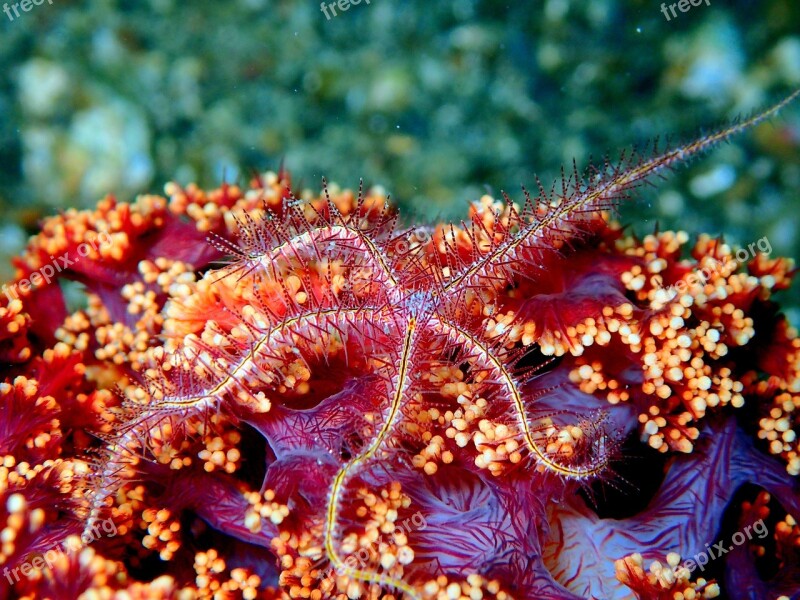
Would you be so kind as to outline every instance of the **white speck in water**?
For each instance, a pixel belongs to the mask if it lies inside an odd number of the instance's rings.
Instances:
[[[710,171],[702,175],[697,176],[690,181],[690,189],[695,196],[702,197],[708,197],[725,191],[731,187],[736,179],[736,171],[731,165],[720,165],[715,167]]]

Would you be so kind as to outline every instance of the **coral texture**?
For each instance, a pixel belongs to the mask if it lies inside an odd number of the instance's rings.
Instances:
[[[165,196],[146,196],[129,205],[107,198],[93,211],[70,211],[47,220],[16,265],[19,272],[0,309],[4,370],[0,393],[0,542],[0,597],[43,598],[531,598],[638,598],[789,597],[800,591],[798,540],[800,449],[800,341],[769,298],[791,281],[792,261],[754,253],[746,259],[721,241],[669,231],[634,240],[609,219],[608,211],[649,178],[771,115],[794,96],[764,114],[651,158],[629,157],[579,176],[577,168],[555,192],[543,189],[520,204],[485,196],[472,205],[466,224],[404,228],[381,189],[353,192],[324,184],[322,194],[293,193],[288,173],[266,173],[244,189],[229,184],[211,192],[169,184]],[[87,305],[68,310],[62,280],[79,281],[86,289]],[[708,547],[719,539],[731,548],[713,557]]]

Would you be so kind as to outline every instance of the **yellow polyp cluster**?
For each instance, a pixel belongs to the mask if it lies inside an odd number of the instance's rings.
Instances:
[[[36,271],[50,261],[50,256],[58,256],[85,243],[86,260],[98,260],[121,261],[129,255],[131,240],[150,228],[159,225],[166,208],[166,200],[152,196],[141,196],[133,204],[119,203],[111,198],[107,198],[99,203],[94,211],[81,211],[69,209],[60,215],[50,218],[43,224],[42,233],[30,242],[28,248],[29,265]]]
[[[56,339],[77,351],[82,352],[87,351],[91,339],[89,331],[91,326],[91,323],[86,313],[82,311],[78,311],[67,316],[62,326],[56,330],[55,335]]]
[[[473,389],[480,386],[481,375],[476,377],[477,383],[464,382],[464,373],[456,367],[448,366],[435,369],[430,377],[430,382],[437,386],[440,393],[446,398],[454,398],[460,407],[454,410],[441,410],[435,407],[419,408],[410,424],[406,426],[409,432],[419,437],[426,445],[412,460],[412,464],[429,475],[434,475],[438,470],[438,464],[451,464],[455,459],[456,448],[449,446],[448,440],[453,440],[457,448],[466,448],[471,444],[478,452],[474,460],[477,467],[488,470],[495,475],[499,475],[511,465],[519,463],[523,458],[519,431],[515,425],[485,418],[490,404],[486,398],[479,396],[475,399]],[[432,427],[444,432],[444,436],[432,433]]]
[[[781,257],[769,258],[766,254],[758,253],[751,261],[748,265],[749,272],[758,277],[761,285],[764,289],[777,290],[789,289],[792,281],[791,276],[795,269],[795,260]]]
[[[207,552],[200,552],[196,553],[194,563],[196,575],[197,573],[196,581],[199,590],[203,590],[210,594],[217,590],[212,589],[212,584],[220,585],[219,583],[212,580],[225,571],[226,567],[224,559],[220,557],[215,549],[211,549]]]
[[[287,505],[281,504],[275,501],[275,494],[273,490],[266,490],[262,495],[257,492],[250,492],[245,494],[245,498],[250,506],[245,513],[244,522],[245,526],[253,533],[258,533],[262,527],[262,519],[267,519],[276,525],[280,525],[289,514],[289,509]]]
[[[511,600],[512,596],[501,589],[500,583],[496,580],[487,580],[478,574],[470,574],[462,582],[450,581],[446,576],[442,575],[425,583],[422,588],[423,596],[426,600],[488,600],[492,599],[501,600]]]
[[[792,475],[800,475],[800,423],[800,340],[795,329],[791,327],[784,321],[779,321],[774,332],[775,349],[770,355],[768,361],[762,361],[760,367],[767,371],[768,377],[764,377],[754,370],[745,376],[747,391],[760,400],[761,415],[758,422],[758,438],[763,441],[767,450],[772,454],[780,456],[787,463],[787,472]]]
[[[643,558],[641,554],[635,553],[615,561],[615,569],[617,579],[637,592],[639,597],[657,600],[695,600],[715,598],[720,597],[720,589],[718,584],[700,577],[693,581],[690,580],[691,573],[686,567],[680,566],[681,558],[679,554],[673,552],[666,556],[666,565],[657,560],[652,562],[645,571]]]
[[[23,398],[28,401],[31,401],[38,396],[38,382],[34,379],[29,379],[23,376],[19,376],[14,379],[13,384],[5,383],[0,383],[0,394],[6,395],[13,393],[19,397]],[[52,401],[54,403],[54,399],[50,398],[43,398],[44,401],[48,402]],[[48,406],[47,408],[53,409],[53,406]]]
[[[13,380],[13,384],[5,383],[0,383],[0,399],[4,396],[15,396],[18,411],[27,411],[44,414],[56,414],[58,406],[56,400],[51,396],[39,396],[39,382],[34,379],[29,379],[24,376],[18,376]],[[43,449],[61,437],[59,418],[53,417],[43,423],[38,429],[31,431],[25,441],[24,446],[30,450]]]
[[[444,440],[441,436],[437,435],[432,437],[428,440],[427,445],[421,452],[413,457],[412,463],[415,468],[420,468],[428,475],[433,475],[437,472],[438,468],[437,462],[440,461],[446,464],[452,463],[454,458],[452,452],[448,450],[444,450],[445,446]]]
[[[800,394],[794,394],[786,392],[775,395],[767,415],[758,420],[758,438],[767,442],[770,453],[781,456],[787,463],[787,471],[793,475],[800,475],[800,442],[797,435],[797,430],[800,425]],[[770,381],[759,382],[758,386],[762,391],[770,388]]]
[[[426,445],[413,459],[413,465],[431,475],[437,473],[439,464],[448,464],[455,460],[457,449],[473,445],[477,453],[473,459],[476,466],[498,476],[522,461],[526,455],[536,457],[538,472],[553,472],[563,476],[581,478],[595,476],[607,459],[604,446],[600,445],[606,437],[587,436],[584,427],[595,426],[588,423],[576,425],[556,426],[548,419],[536,424],[533,430],[528,423],[523,404],[515,402],[511,391],[514,410],[521,412],[514,421],[503,417],[488,417],[489,401],[481,396],[474,400],[472,389],[477,385],[465,383],[460,369],[434,369],[430,380],[444,397],[454,397],[460,406],[457,410],[443,410],[433,407],[416,411],[410,431],[421,438]],[[481,370],[476,378],[482,380],[488,372]],[[505,372],[506,385],[515,385]],[[448,439],[454,440],[456,447],[448,447]],[[444,429],[444,436],[433,433]],[[581,467],[582,461],[589,459],[589,463]],[[574,430],[576,437],[570,437]]]
[[[240,568],[236,568],[231,571],[229,581],[223,584],[221,592],[226,593],[240,591],[242,596],[243,600],[253,600],[257,598],[261,584],[261,579],[256,573],[250,573],[248,569]]]
[[[408,539],[401,529],[399,534],[396,530],[399,511],[409,508],[411,500],[402,493],[400,484],[394,481],[388,489],[384,488],[377,494],[366,489],[359,490],[358,495],[363,504],[356,509],[357,516],[365,522],[364,531],[360,535],[354,532],[345,536],[340,545],[339,552],[343,558],[356,553],[360,550],[366,550],[366,560],[359,559],[358,563],[354,568],[360,570],[372,569],[377,564],[391,575],[402,576],[402,570],[392,569],[397,565],[407,565],[413,561],[414,553],[408,543]],[[345,558],[345,571],[349,570],[349,561]],[[389,535],[389,539],[384,539],[383,535]]]
[[[553,348],[552,355],[563,355],[568,351],[574,356],[579,356],[584,353],[584,349],[594,345],[601,346],[607,346],[611,339],[611,332],[619,332],[624,342],[634,347],[637,342],[636,337],[637,333],[619,325],[619,321],[613,318],[608,318],[611,311],[610,307],[605,307],[602,318],[589,317],[573,326],[569,326],[563,331],[566,335],[566,347],[560,343],[556,344],[554,336],[550,335],[538,343],[544,343],[544,354],[549,356],[550,348]],[[618,312],[622,311],[626,313],[628,305],[624,304],[614,309]]]
[[[321,576],[332,578],[339,593],[337,598],[354,600],[360,598],[387,598],[386,589],[402,590],[410,598],[417,598],[413,587],[403,580],[404,567],[412,563],[415,555],[408,538],[408,518],[399,523],[400,514],[411,506],[411,499],[402,492],[401,485],[396,481],[387,486],[375,491],[365,488],[356,490],[354,511],[359,523],[356,530],[349,530],[337,540],[325,539],[326,547],[331,543],[335,544],[335,550],[327,553],[331,561],[330,570]]]
[[[186,454],[191,450],[192,444],[189,440],[183,439],[178,441],[159,444],[154,452],[155,460],[161,464],[168,464],[172,470],[177,470],[191,466],[193,462],[192,456]]]
[[[330,598],[345,599],[344,594],[335,594],[336,582],[333,572],[326,573],[318,567],[314,566],[314,561],[305,556],[295,557],[285,553],[280,560],[281,573],[279,581],[282,588],[288,591],[290,598],[299,598],[313,600],[321,600]]]
[[[28,321],[26,314],[22,312],[23,308],[22,302],[18,299],[14,299],[9,302],[7,306],[0,307],[0,318],[3,323],[5,333],[9,334],[13,336],[20,332],[26,325]]]
[[[684,412],[677,415],[671,415],[661,416],[659,406],[651,406],[646,413],[640,414],[638,418],[641,428],[643,441],[647,442],[649,446],[661,452],[666,452],[670,449],[687,454],[693,450],[693,442],[699,438],[699,429],[690,425],[692,421],[692,415],[688,412]]]
[[[645,379],[641,389],[645,394],[659,398],[669,410],[671,404],[684,406],[693,420],[704,418],[707,409],[730,405],[736,408],[743,406],[742,382],[731,379],[731,370],[725,366],[714,371],[712,365],[706,362],[706,357],[714,360],[716,354],[723,351],[720,347],[718,330],[711,328],[707,322],[703,322],[695,329],[682,328],[683,318],[676,315],[672,324],[665,327],[660,323],[657,328],[651,323],[650,331],[656,333],[646,339],[642,359]],[[692,450],[683,434],[676,436],[672,427],[659,422],[658,430],[667,427],[660,437],[674,449],[685,452]],[[647,430],[647,434],[651,436],[649,443],[652,447],[660,449],[662,445],[651,438],[657,432]]]
[[[128,301],[127,312],[132,315],[141,315],[146,316],[149,322],[139,321],[137,325],[151,329],[161,326],[162,320],[160,313],[160,307],[156,302],[156,292],[145,288],[145,282],[136,282],[122,287],[122,297]]]
[[[503,336],[507,339],[510,346],[524,339],[523,344],[528,345],[535,341],[535,323],[518,323],[514,312],[508,312],[504,314],[499,314],[486,320],[485,325],[485,331],[488,338],[490,339]]]
[[[62,326],[56,330],[56,338],[77,351],[87,351],[92,344],[96,345],[95,358],[103,364],[128,365],[139,371],[152,364],[153,338],[161,332],[164,319],[154,290],[146,290],[143,282],[137,282],[123,286],[121,296],[127,303],[127,313],[137,318],[132,327],[112,320],[102,301],[97,295],[87,294],[88,305],[85,311],[79,311],[68,316]]]
[[[15,457],[9,453],[4,455],[0,455],[0,494],[5,494],[10,487],[18,485],[21,482],[20,475],[14,468],[17,462]]]
[[[5,306],[0,306],[0,349],[4,349],[8,360],[15,362],[23,362],[31,358],[31,349],[25,336],[20,334],[25,332],[30,324],[30,318],[23,310],[23,303],[18,299],[13,299]]]
[[[86,600],[103,600],[111,598],[123,598],[131,600],[195,600],[199,597],[197,589],[193,586],[182,588],[178,586],[172,576],[162,575],[146,583],[133,580],[129,576],[120,562],[107,559],[99,554],[92,546],[81,547],[81,540],[76,536],[69,536],[65,542],[65,548],[81,548],[77,550],[67,550],[51,555],[43,568],[34,570],[27,579],[20,583],[18,599],[23,600],[36,600],[44,594],[48,597],[65,597],[73,592],[75,583],[79,583],[79,589],[84,590],[79,597]],[[207,596],[216,600],[234,597],[245,597],[240,591],[238,595],[229,595]],[[244,590],[245,586],[241,585],[237,587],[229,585],[230,590]],[[246,577],[238,576],[246,583]],[[227,588],[222,594],[229,594]]]
[[[173,181],[165,185],[164,191],[166,195],[170,197],[170,211],[180,214],[185,214],[193,220],[198,231],[207,232],[217,228],[224,218],[225,208],[240,200],[243,196],[242,190],[236,185],[227,185],[213,192],[207,193],[194,184],[189,184],[184,190]]]
[[[279,584],[283,590],[288,591],[290,598],[308,598],[312,600],[321,600],[331,598],[346,600],[346,595],[337,593],[337,576],[334,568],[325,566],[325,553],[320,541],[322,537],[322,524],[312,519],[300,530],[282,530],[278,537],[272,538],[271,547],[278,558],[280,567]]]
[[[308,295],[306,291],[303,290],[304,286],[302,280],[296,275],[292,274],[283,279],[283,283],[285,290],[289,297],[295,301],[298,305],[302,305],[306,303],[308,299]]]
[[[479,429],[472,436],[472,442],[479,453],[475,459],[475,465],[488,470],[494,475],[500,475],[508,466],[519,463],[522,458],[520,451],[520,444],[517,440],[518,432],[507,424],[494,422],[488,419],[480,419],[477,424]]]
[[[41,569],[35,569],[27,583],[35,583],[42,580],[67,581],[67,578],[76,576],[76,571],[80,571],[80,575],[92,588],[93,592],[86,597],[93,600],[111,596],[119,583],[124,583],[126,579],[125,574],[121,571],[119,563],[107,559],[97,554],[93,547],[83,547],[79,537],[71,536],[66,539],[65,544],[67,548],[81,548],[76,551],[59,552],[52,558],[52,562]],[[167,582],[168,588],[164,592],[174,592],[173,583],[170,577]],[[20,597],[34,600],[39,596],[35,594]],[[153,594],[152,598],[165,598],[169,596]],[[75,565],[80,565],[79,569],[75,569]],[[153,582],[157,590],[159,585]]]
[[[235,392],[235,398],[239,403],[242,406],[250,408],[256,414],[269,412],[272,406],[271,400],[262,392],[252,393],[247,390],[240,389]]]
[[[285,393],[290,390],[299,395],[307,394],[310,390],[310,386],[308,382],[311,378],[311,373],[304,360],[299,359],[289,363],[285,371],[285,376],[282,380],[281,384],[277,389],[279,393]]]
[[[180,516],[172,514],[168,509],[160,509],[148,508],[142,512],[142,526],[146,527],[147,533],[142,540],[142,544],[146,549],[157,551],[162,560],[169,561],[181,547]]]
[[[762,529],[756,532],[756,537],[749,542],[749,549],[755,557],[762,558],[766,557],[768,552],[767,547],[774,545],[774,562],[777,569],[792,568],[800,557],[800,525],[794,516],[787,513],[781,518],[775,519],[775,524],[771,538],[767,536],[768,531],[764,524],[770,517],[770,506],[771,496],[768,492],[761,490],[752,502],[746,501],[742,503],[742,516],[740,520],[740,530],[744,527],[748,532],[748,540],[752,534],[752,530],[756,529],[753,525],[760,521]]]
[[[166,418],[155,422],[150,430],[142,432],[142,439],[120,439],[117,445],[109,446],[110,457],[99,468],[113,470],[121,482],[135,477],[135,472],[145,450],[156,464],[168,466],[171,471],[188,469],[199,462],[207,473],[219,470],[232,475],[241,465],[241,451],[238,446],[241,441],[241,433],[220,413],[205,418],[196,416],[188,419]],[[148,530],[142,547],[153,552],[158,552],[163,560],[168,560],[182,548],[181,541],[183,533],[179,528],[180,514],[173,515],[168,509],[152,509],[152,499],[142,484],[122,483],[111,497],[99,507],[104,514],[109,511],[122,536],[133,526]],[[99,480],[98,485],[110,485]],[[140,448],[141,442],[145,442],[145,448]]]
[[[473,394],[465,382],[450,382],[442,385],[441,389],[444,396],[457,395],[456,400],[461,408],[444,411],[434,407],[423,408],[415,415],[414,430],[427,445],[412,459],[413,466],[422,469],[427,475],[434,475],[438,470],[438,464],[450,464],[455,460],[454,448],[448,449],[448,440],[453,440],[458,448],[464,448],[472,444],[478,452],[474,460],[476,465],[480,468],[489,470],[493,475],[499,475],[511,464],[518,464],[522,459],[521,447],[518,431],[513,426],[484,418],[489,405],[487,398],[479,397],[473,400]],[[430,424],[438,425],[444,432],[444,437],[429,432]],[[458,373],[457,378],[463,377],[463,373],[455,368],[453,374]],[[445,381],[443,370],[439,374],[439,381]],[[422,433],[417,432],[424,429]]]
[[[360,541],[374,542],[372,531],[378,531],[385,534],[391,533],[396,529],[394,524],[397,519],[399,510],[408,508],[411,503],[410,498],[402,492],[402,488],[400,482],[392,482],[388,488],[381,489],[379,495],[366,488],[359,489],[358,496],[364,504],[356,510],[359,517],[368,518],[366,522],[366,536]]]
[[[699,239],[692,252],[697,262],[683,261],[680,256],[689,236],[684,232],[665,232],[645,237],[640,244],[628,239],[617,242],[617,249],[638,261],[620,274],[620,282],[646,307],[646,311],[618,313],[621,322],[608,330],[629,335],[620,338],[641,366],[642,385],[623,384],[605,360],[596,357],[578,361],[570,373],[570,380],[586,393],[603,395],[611,404],[634,401],[645,408],[639,415],[642,440],[660,451],[690,452],[699,434],[697,424],[709,411],[727,407],[739,408],[745,404],[745,381],[733,375],[733,369],[725,363],[730,349],[749,345],[755,334],[753,319],[746,314],[747,306],[740,306],[737,299],[752,298],[755,292],[766,299],[770,290],[765,284],[782,285],[786,282],[779,274],[785,265],[760,259],[753,262],[760,270],[775,270],[776,275],[755,276],[740,272],[731,249],[706,236]]]
[[[188,286],[196,282],[196,276],[192,266],[184,262],[162,257],[158,257],[151,261],[146,259],[139,262],[138,270],[145,284],[155,284],[165,293],[172,297],[182,298],[190,294]]]
[[[784,518],[776,523],[774,536],[776,547],[776,556],[779,568],[792,564],[796,564],[795,562],[800,554],[800,526],[797,521],[791,514],[787,514]]]
[[[569,354],[576,356],[582,356],[587,348],[594,346],[604,347],[610,343],[613,334],[618,334],[620,339],[634,351],[638,351],[641,338],[637,324],[629,320],[634,308],[628,302],[615,307],[607,306],[603,308],[601,314],[584,318],[571,325],[565,326],[561,323],[554,323],[520,320],[513,311],[487,320],[486,332],[489,339],[505,336],[507,348],[520,343],[524,346],[529,346],[535,343],[543,355],[560,357]]]
[[[227,568],[225,560],[221,557],[216,549],[212,548],[205,552],[199,552],[195,555],[194,568],[196,575],[195,581],[197,597],[218,600],[224,600],[241,597],[245,600],[253,600],[258,597],[261,580],[259,576],[244,568],[234,568],[226,575]]]
[[[461,394],[469,393],[470,388],[470,384],[464,381],[465,375],[463,371],[454,365],[437,365],[430,373],[426,374],[427,379],[432,385],[437,387],[440,393],[444,396],[450,398],[455,398]]]
[[[623,402],[627,402],[630,398],[630,392],[616,379],[603,372],[603,364],[599,361],[595,360],[590,363],[584,363],[570,371],[569,377],[572,382],[578,385],[580,390],[588,394],[593,394],[599,392],[603,392],[608,402],[613,405]]]
[[[241,454],[237,446],[241,440],[241,434],[235,430],[226,431],[223,436],[215,436],[205,442],[205,448],[198,453],[198,457],[203,461],[203,467],[206,472],[212,472],[218,469],[222,470],[229,474],[234,473],[240,465],[241,459]]]
[[[789,548],[800,548],[800,526],[796,520],[792,515],[787,514],[784,519],[778,522],[775,528],[776,538],[780,539],[782,544]]]
[[[557,427],[553,424],[548,424],[547,429],[541,429],[540,432],[546,442],[543,445],[547,454],[551,456],[556,456],[568,460],[575,456],[577,447],[585,443],[585,434],[582,428],[576,425]]]
[[[80,490],[75,485],[75,480],[86,473],[85,464],[58,459],[45,461],[40,464],[32,465],[26,462],[16,462],[12,455],[0,456],[0,501],[4,503],[0,511],[7,514],[5,520],[0,522],[0,566],[6,565],[19,558],[30,542],[42,532],[58,513],[58,507],[51,505],[36,506],[36,502],[31,500],[38,492],[28,492],[30,488],[40,483],[37,479],[45,477],[49,479],[48,486],[52,486],[65,498],[70,498],[79,494]]]
[[[134,528],[134,514],[138,520],[138,526],[141,530],[145,525],[142,516],[146,506],[146,499],[145,486],[141,484],[133,485],[129,484],[120,488],[116,495],[116,505],[111,508],[111,517],[117,527],[118,535],[122,536]]]
[[[694,305],[703,310],[720,309],[727,297],[759,291],[768,296],[770,290],[779,289],[787,283],[786,271],[787,263],[784,259],[771,260],[759,255],[748,265],[753,273],[764,273],[761,276],[740,272],[740,264],[731,248],[706,236],[700,236],[691,252],[696,261],[681,261],[680,254],[689,237],[686,232],[666,232],[656,235],[649,235],[638,245],[632,244],[631,240],[618,241],[618,248],[627,255],[636,257],[642,261],[622,273],[621,280],[628,290],[635,293],[638,301],[648,303],[650,310],[661,311],[678,301],[687,307]],[[746,338],[740,338],[743,344]],[[736,318],[743,316],[737,313]]]
[[[5,507],[8,514],[4,528],[0,532],[0,551],[0,564],[5,564],[10,557],[17,552],[16,541],[19,535],[33,532],[42,525],[43,510],[37,509],[36,517],[29,513],[27,499],[20,493],[15,493],[8,496],[5,503]]]
[[[44,472],[55,470],[64,484],[68,483],[82,463],[69,463],[60,459],[43,461],[43,463],[34,465],[24,461],[17,463],[15,458],[11,455],[4,455],[0,464],[0,493],[4,493],[13,488],[22,488],[30,481]]]
[[[109,359],[118,365],[124,364],[127,360],[128,352],[136,346],[141,346],[142,342],[147,343],[142,338],[142,334],[147,337],[145,332],[134,333],[131,329],[121,323],[116,323],[97,328],[97,340],[101,347],[95,352],[96,358],[101,361]]]
[[[746,317],[744,311],[731,303],[727,303],[722,306],[714,306],[711,310],[712,319],[711,326],[716,328],[723,324],[728,335],[727,344],[731,346],[745,346],[754,337],[755,333],[753,326],[753,319],[750,317]],[[719,344],[712,339],[711,341],[713,345],[719,346],[719,349],[711,350],[708,353],[714,358],[725,355],[727,348],[725,344]]]
[[[127,313],[138,318],[135,323],[128,331],[109,336],[110,340],[126,350],[132,367],[139,372],[154,363],[152,337],[162,333],[169,313],[165,314],[152,286],[157,285],[162,292],[179,298],[181,293],[191,294],[189,287],[195,280],[195,276],[190,265],[179,261],[174,261],[159,257],[153,261],[144,260],[139,263],[138,270],[144,280],[127,285],[122,288],[122,297],[128,302]],[[106,354],[113,350],[108,347],[100,349]]]
[[[620,278],[626,288],[636,293],[637,300],[651,303],[668,301],[670,295],[667,290],[662,290],[663,279],[662,274],[673,260],[680,254],[682,247],[689,241],[689,234],[684,231],[665,231],[657,234],[647,235],[639,242],[633,238],[625,236],[618,239],[615,245],[617,251],[641,259],[639,263],[622,272]]]
[[[450,426],[446,430],[446,437],[453,439],[458,447],[462,448],[466,447],[473,438],[473,432],[484,415],[488,407],[488,401],[484,398],[478,398],[473,400],[471,393],[467,391],[458,395],[457,400],[460,407],[453,412],[453,416],[450,422]]]
[[[229,234],[235,234],[240,226],[231,218],[234,213],[245,211],[256,216],[262,215],[264,208],[278,210],[290,190],[290,182],[286,173],[267,172],[259,176],[250,189],[244,190],[235,185],[224,185],[217,189],[207,192],[193,183],[183,187],[173,182],[169,183],[165,186],[165,193],[169,198],[169,210],[176,215],[186,215],[194,221],[197,230],[203,232],[216,231],[223,225]],[[348,190],[340,190],[336,185],[330,185],[328,190],[334,204],[343,214],[350,214],[354,202],[353,194]],[[380,209],[385,201],[385,191],[377,186],[368,191],[363,200],[365,209]],[[314,208],[319,210],[323,204],[319,199],[312,198],[310,191],[301,195],[308,203],[304,205],[306,218],[313,222],[317,217]]]

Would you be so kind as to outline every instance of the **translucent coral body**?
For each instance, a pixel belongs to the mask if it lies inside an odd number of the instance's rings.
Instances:
[[[742,264],[725,244],[702,237],[690,248],[685,233],[664,232],[639,240],[628,237],[604,212],[650,175],[745,127],[749,122],[662,155],[572,177],[558,194],[541,193],[521,206],[486,196],[472,206],[467,224],[402,229],[381,192],[347,192],[327,185],[320,196],[293,196],[288,175],[268,173],[244,189],[227,185],[208,193],[171,184],[166,198],[147,196],[128,206],[107,198],[95,212],[68,212],[47,222],[19,262],[18,284],[61,256],[80,257],[45,284],[11,288],[0,312],[5,383],[0,384],[2,567],[0,597],[233,598],[668,598],[797,596],[798,590],[798,405],[800,401],[800,342],[769,297],[789,284],[791,261],[757,254]],[[69,278],[84,283],[89,303],[71,313],[57,281]],[[686,564],[719,540],[731,548],[696,569]]]

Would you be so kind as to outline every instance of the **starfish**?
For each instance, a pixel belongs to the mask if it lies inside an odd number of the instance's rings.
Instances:
[[[499,482],[526,472],[549,481],[587,485],[596,480],[611,481],[618,438],[604,411],[537,410],[537,399],[550,389],[529,394],[530,384],[551,362],[560,342],[521,345],[515,324],[495,320],[501,309],[498,298],[524,281],[535,286],[550,265],[599,232],[607,220],[604,215],[657,175],[773,115],[800,93],[796,93],[764,112],[695,141],[645,158],[635,153],[580,174],[575,166],[557,191],[539,186],[535,196],[525,190],[521,207],[509,199],[476,212],[470,222],[431,231],[425,228],[402,229],[391,206],[374,204],[360,188],[354,206],[340,210],[323,181],[326,203],[318,208],[287,194],[279,207],[238,215],[236,244],[216,235],[211,242],[231,259],[206,277],[206,292],[223,307],[224,317],[210,321],[201,333],[167,341],[146,373],[140,393],[125,403],[125,414],[95,465],[86,532],[96,524],[116,490],[177,431],[194,419],[210,420],[221,411],[251,425],[268,440],[277,460],[289,460],[290,450],[325,451],[329,458],[320,466],[327,479],[324,510],[319,513],[317,564],[326,564],[358,592],[361,584],[391,588],[414,600],[436,595],[444,583],[420,581],[413,568],[414,551],[401,541],[367,561],[356,559],[373,490],[389,490],[383,498],[397,502],[392,517],[414,505],[413,488],[392,489],[394,482],[414,482],[418,472],[430,476],[456,462],[487,472]],[[309,413],[292,420],[280,410],[302,400]],[[480,580],[478,568],[465,580],[478,589],[492,590],[492,583]],[[381,532],[391,531],[396,519],[388,518]],[[315,378],[322,364],[328,379]],[[564,339],[576,356],[582,349]],[[182,305],[182,314],[193,314],[191,305]],[[589,334],[582,344],[600,343]]]

